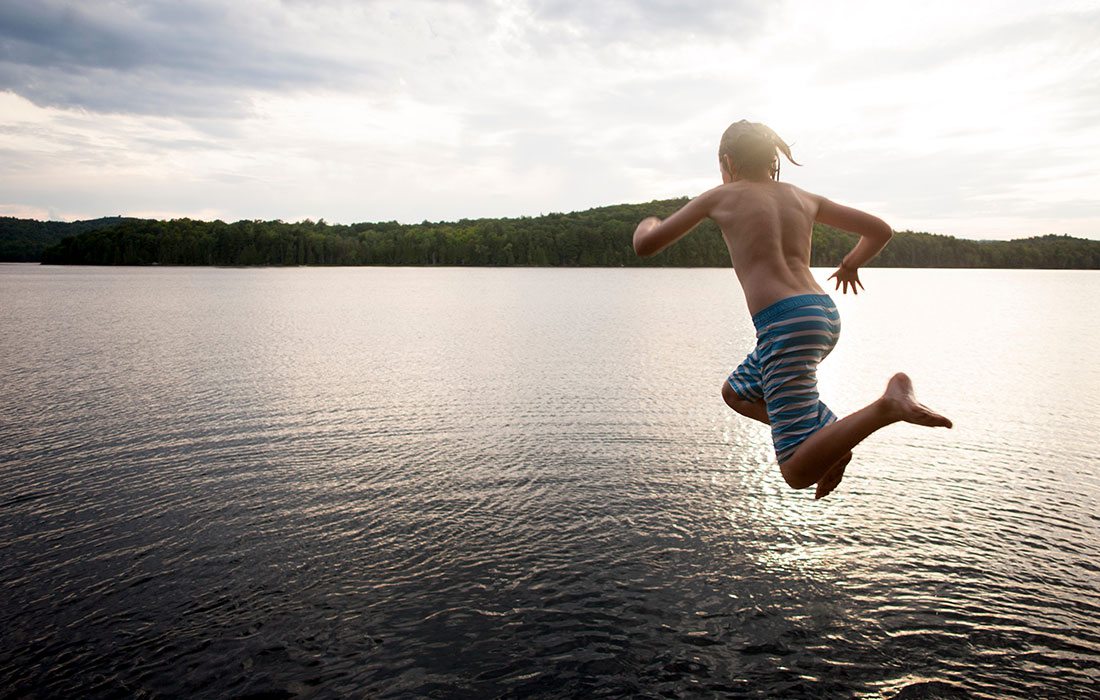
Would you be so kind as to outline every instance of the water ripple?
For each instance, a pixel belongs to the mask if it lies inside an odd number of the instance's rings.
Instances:
[[[1075,382],[1048,386],[1066,372],[1047,365],[1013,378],[1018,392],[1039,402],[1041,410],[999,392],[981,356],[940,357],[932,329],[957,322],[905,304],[910,271],[879,271],[884,304],[846,307],[846,339],[823,367],[823,388],[840,403],[881,390],[876,383],[902,362],[960,426],[949,434],[890,427],[860,447],[840,492],[820,503],[787,489],[775,469],[766,430],[725,410],[714,387],[753,342],[725,271],[531,270],[111,270],[10,266],[0,269],[0,551],[0,696],[7,697],[850,697],[1067,698],[1100,695],[1100,528],[1096,430],[1075,406],[1095,405],[1096,367],[1077,368]],[[964,272],[937,272],[937,289],[952,300],[969,284]],[[1075,299],[1096,277],[1042,277]],[[1001,283],[1014,290],[1036,283],[1028,273],[1007,273]],[[1043,342],[1100,344],[1075,332]],[[891,332],[900,313],[912,326],[904,342]],[[991,345],[1001,325],[971,329]],[[716,311],[704,299],[727,299],[731,307]]]

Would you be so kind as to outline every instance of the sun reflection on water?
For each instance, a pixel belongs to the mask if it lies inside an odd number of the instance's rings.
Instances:
[[[911,372],[921,398],[957,421],[953,432],[892,425],[860,445],[839,489],[823,501],[786,486],[777,467],[768,428],[729,411],[717,388],[755,342],[728,270],[491,270],[485,269],[107,270],[20,268],[21,284],[1,273],[0,402],[10,413],[0,425],[0,540],[10,543],[0,564],[0,623],[15,640],[0,686],[76,696],[92,670],[123,682],[116,694],[289,694],[311,683],[373,694],[504,696],[678,694],[869,697],[930,682],[958,685],[975,698],[1087,690],[1097,683],[1097,498],[1098,324],[1087,317],[1099,278],[1055,273],[868,270],[868,296],[841,299],[842,342],[821,367],[822,397],[841,415],[875,398],[893,370]],[[1060,304],[1077,324],[1050,312]]]

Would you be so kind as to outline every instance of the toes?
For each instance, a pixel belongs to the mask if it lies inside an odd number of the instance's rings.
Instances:
[[[945,417],[936,413],[921,404],[918,408],[922,424],[933,427],[952,427],[951,421]]]
[[[815,500],[826,496],[833,492],[842,480],[844,471],[844,467],[839,467],[826,475],[818,484],[815,494]]]
[[[851,461],[853,456],[851,452],[849,452],[843,457],[818,481],[815,493],[815,500],[825,497],[835,490],[843,478],[846,468]]]

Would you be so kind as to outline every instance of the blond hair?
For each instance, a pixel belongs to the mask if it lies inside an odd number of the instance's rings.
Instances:
[[[769,127],[762,123],[741,120],[730,125],[722,135],[719,148],[719,157],[723,167],[728,168],[725,158],[729,157],[729,164],[739,172],[750,178],[767,173],[768,177],[778,180],[779,170],[779,162],[778,153],[782,153],[794,165],[801,165],[793,160],[789,146]]]

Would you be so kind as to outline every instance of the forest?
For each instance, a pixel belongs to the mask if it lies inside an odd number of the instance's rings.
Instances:
[[[0,217],[0,262],[40,262],[44,250],[67,237],[102,228],[110,227],[125,221],[136,221],[136,219],[126,219],[122,217],[107,217],[98,219],[72,222],[52,221],[41,221],[8,217]]]
[[[68,224],[0,218],[0,261],[37,260],[47,264],[277,266],[322,265],[574,266],[686,267],[729,266],[728,254],[716,226],[709,221],[659,255],[638,259],[631,246],[631,235],[638,222],[647,215],[667,216],[687,200],[678,199],[601,207],[580,212],[521,217],[404,224],[389,222],[332,225],[324,222],[242,221],[231,223],[187,219],[161,220],[114,218]],[[1053,235],[1002,241],[978,241],[920,232],[900,231],[871,265],[887,267],[1038,268],[1100,269],[1100,241]],[[812,265],[836,265],[855,243],[854,235],[817,224],[814,231]]]

